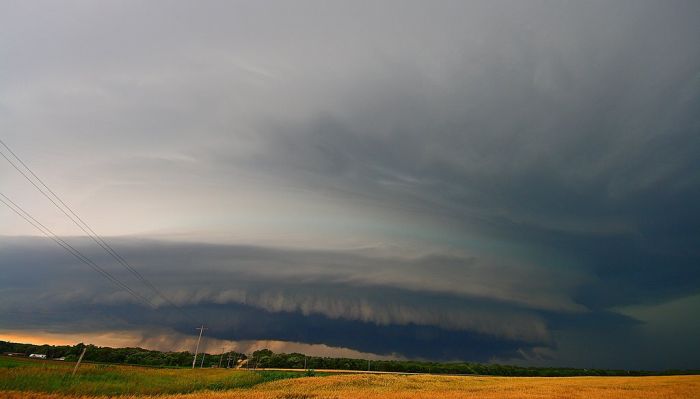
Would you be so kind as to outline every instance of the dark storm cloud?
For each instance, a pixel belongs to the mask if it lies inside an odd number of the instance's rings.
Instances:
[[[350,253],[269,249],[252,247],[118,240],[124,254],[139,264],[147,277],[159,281],[167,295],[179,305],[222,304],[241,304],[272,312],[288,312],[323,316],[334,319],[348,319],[383,325],[428,325],[450,330],[466,330],[522,341],[543,342],[549,339],[545,324],[537,314],[538,309],[563,312],[582,312],[581,308],[568,302],[562,289],[575,284],[576,276],[560,275],[558,287],[546,287],[541,284],[542,272],[552,279],[553,274],[531,268],[491,264],[482,267],[473,259],[450,259],[419,258],[414,260],[368,257]],[[58,248],[51,252],[40,239],[6,239],[2,243],[4,255],[2,266],[10,271],[3,280],[3,289],[9,296],[3,308],[10,309],[30,301],[28,295],[43,303],[81,304],[85,302],[110,305],[135,302],[133,298],[92,274],[83,264],[52,262]],[[94,259],[121,279],[134,280],[98,253]],[[45,256],[28,260],[21,254],[27,251]],[[74,239],[74,245],[85,246],[86,241]],[[155,303],[164,305],[162,299],[154,298]],[[522,290],[538,292],[530,295]],[[493,269],[490,276],[485,269]],[[132,286],[140,283],[131,280]]]
[[[381,354],[398,354],[403,356],[446,359],[467,358],[486,360],[494,356],[515,357],[518,351],[551,344],[544,319],[535,310],[515,304],[504,303],[502,299],[481,299],[463,295],[431,293],[431,287],[407,289],[396,286],[396,279],[365,281],[358,277],[372,259],[350,254],[317,254],[310,252],[244,247],[230,247],[196,244],[180,244],[133,240],[129,242],[117,241],[125,254],[147,271],[146,276],[162,285],[166,294],[182,306],[186,315],[165,304],[153,310],[139,303],[80,264],[62,262],[60,250],[37,238],[4,238],[1,245],[4,256],[0,264],[6,272],[0,282],[0,292],[9,299],[2,304],[3,328],[14,330],[44,328],[54,333],[63,332],[117,330],[131,328],[161,329],[168,327],[185,335],[192,330],[193,317],[209,320],[212,337],[241,340],[281,340],[324,344]],[[126,282],[130,279],[101,257],[96,260]],[[320,274],[318,268],[336,268],[341,265],[346,271]],[[389,274],[395,260],[375,259],[386,264],[383,272]],[[85,240],[71,239],[80,248],[85,247]]]
[[[191,332],[193,324],[207,319],[211,337],[240,340],[276,340],[323,344],[379,354],[447,360],[464,359],[487,361],[495,358],[525,361],[542,361],[551,357],[558,344],[553,338],[559,331],[606,330],[610,332],[633,331],[641,322],[616,313],[550,306],[547,302],[523,302],[511,295],[481,273],[463,279],[470,260],[462,260],[461,269],[452,269],[447,277],[458,280],[479,279],[479,283],[498,291],[495,296],[441,289],[439,261],[430,258],[416,260],[371,258],[355,254],[166,242],[138,239],[113,239],[113,244],[183,309],[185,314],[164,303],[103,255],[96,251],[91,257],[111,272],[160,304],[156,309],[148,308],[65,254],[46,240],[38,238],[4,238],[0,242],[3,255],[0,265],[5,272],[0,280],[0,291],[6,299],[0,307],[4,329],[29,331],[36,329],[57,333],[138,329],[160,335],[165,327],[185,335]],[[417,274],[412,262],[424,265],[432,273],[419,288],[408,285],[400,278],[402,274]],[[517,276],[519,286],[530,287],[532,297],[548,298],[539,282],[542,276]],[[368,263],[383,270],[384,278],[365,279]],[[87,255],[92,251],[86,239],[66,238]],[[587,359],[564,359],[579,364]]]

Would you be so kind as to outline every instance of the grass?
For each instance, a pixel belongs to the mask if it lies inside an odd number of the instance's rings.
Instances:
[[[17,391],[54,392],[78,395],[140,395],[186,393],[204,390],[214,391],[241,388],[249,388],[255,385],[280,379],[300,377],[301,373],[270,371],[259,371],[255,372],[240,370],[212,369],[161,369],[132,366],[97,364],[82,364],[74,378],[70,376],[74,363],[65,363],[54,361],[45,361],[0,357],[0,391]]]
[[[125,366],[87,365],[81,369],[79,379],[72,380],[64,376],[72,367],[72,363],[46,362],[0,358],[0,397],[7,399],[87,399],[97,396],[114,395],[129,395],[130,399],[349,399],[361,398],[376,399],[424,399],[433,398],[456,399],[542,399],[547,398],[652,399],[681,399],[700,398],[700,376],[616,377],[493,377],[471,376],[337,374],[319,377],[289,378],[305,374],[266,371],[254,372],[210,369],[155,369]]]

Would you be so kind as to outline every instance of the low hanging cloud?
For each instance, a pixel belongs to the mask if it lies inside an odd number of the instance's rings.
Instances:
[[[468,331],[524,342],[546,342],[549,338],[545,322],[537,314],[537,310],[581,313],[582,307],[560,299],[565,295],[566,279],[550,293],[544,292],[522,301],[522,289],[540,290],[537,269],[528,271],[529,280],[520,275],[518,287],[512,287],[513,293],[508,292],[509,282],[479,271],[469,273],[469,266],[476,263],[474,259],[420,259],[410,262],[393,259],[368,257],[355,254],[164,242],[131,239],[114,241],[131,260],[149,272],[145,275],[163,285],[162,292],[178,306],[223,305],[233,304],[249,306],[273,313],[298,313],[304,316],[319,315],[332,319],[343,319],[380,325],[408,325],[431,326],[449,330]],[[24,264],[24,269],[47,277],[48,281],[23,281],[22,273],[8,274],[5,292],[15,292],[4,308],[10,311],[16,304],[28,302],[27,293],[31,292],[39,303],[69,306],[88,304],[103,306],[119,306],[138,302],[126,292],[105,284],[98,275],[86,274],[81,289],[66,289],[76,281],[62,277],[50,260],[55,258],[49,242],[35,238],[3,239],[1,244],[6,255],[1,265]],[[160,307],[169,307],[168,303],[134,281],[130,284]],[[129,281],[129,276],[114,263],[100,255],[99,264],[110,265],[109,271],[125,281]],[[76,246],[89,253],[89,241],[73,238]],[[31,285],[32,290],[14,288],[12,282]],[[67,263],[69,268],[79,272],[87,266]],[[22,254],[29,250],[35,254],[45,253],[28,260]],[[518,268],[504,268],[513,275]],[[568,285],[573,285],[575,278],[569,275]],[[503,269],[494,266],[496,274]]]

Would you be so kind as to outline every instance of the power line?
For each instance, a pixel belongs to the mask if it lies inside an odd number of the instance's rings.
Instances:
[[[189,318],[195,319],[192,315],[188,314],[184,309],[175,303],[166,296],[152,283],[141,274],[99,235],[79,216],[40,178],[22,160],[1,138],[0,143],[29,173],[39,183],[51,194],[51,196],[36,184],[29,176],[1,151],[0,154],[21,174],[58,209],[86,234],[97,244],[116,260],[120,265],[126,269],[143,284],[152,290],[155,294],[184,315]],[[63,206],[62,208],[59,203]]]
[[[11,210],[46,236],[52,240],[82,262],[86,264],[99,273],[114,284],[126,291],[138,300],[150,307],[155,308],[155,306],[151,301],[134,290],[97,264],[74,247],[58,236],[8,197],[4,194],[0,192],[0,201]]]

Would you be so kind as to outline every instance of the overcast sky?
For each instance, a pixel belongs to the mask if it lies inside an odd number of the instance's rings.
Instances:
[[[79,215],[173,303],[164,301],[95,245],[7,162],[0,157],[0,190],[60,236],[156,305],[152,310],[81,263],[0,203],[0,337],[146,345],[163,349],[188,349],[198,323],[207,323],[212,344],[228,343],[244,350],[260,342],[276,349],[363,356],[591,367],[700,368],[700,128],[700,3],[693,1],[534,1],[160,2],[5,1],[0,3],[0,138]],[[105,339],[118,330],[122,340]]]

